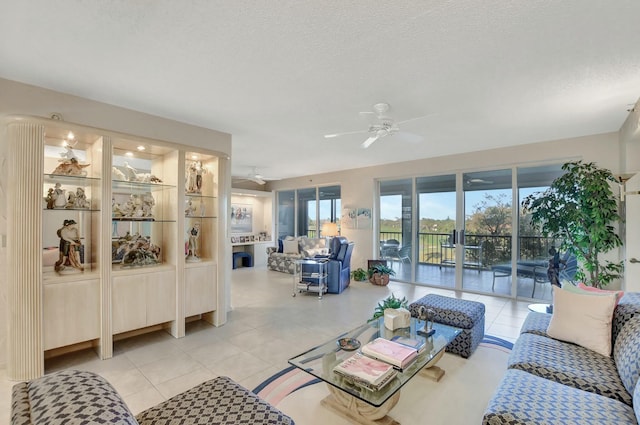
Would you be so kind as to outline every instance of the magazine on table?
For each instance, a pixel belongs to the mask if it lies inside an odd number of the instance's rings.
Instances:
[[[397,372],[392,365],[366,356],[359,352],[356,353],[342,362],[334,367],[333,371],[351,381],[355,384],[366,389],[374,391],[380,390],[392,380],[397,374]]]
[[[361,348],[362,353],[368,356],[390,364],[396,368],[402,370],[409,366],[416,358],[418,353],[417,349],[392,341],[382,338],[377,338],[368,343]]]
[[[426,341],[420,339],[412,338],[401,336],[394,336],[390,340],[400,344],[405,345],[411,348],[416,350],[419,354],[423,352],[426,348]]]

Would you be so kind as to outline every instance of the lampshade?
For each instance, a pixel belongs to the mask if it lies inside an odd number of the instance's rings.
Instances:
[[[339,235],[338,228],[337,224],[332,222],[324,222],[321,228],[321,236],[324,237],[332,237],[337,236]]]

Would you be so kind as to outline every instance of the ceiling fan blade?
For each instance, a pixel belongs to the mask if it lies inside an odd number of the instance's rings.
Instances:
[[[423,137],[417,134],[400,131],[395,133],[394,132],[394,137],[401,141],[406,142],[413,144],[415,144],[420,143],[423,139]]]
[[[267,182],[259,178],[255,177],[248,177],[247,180],[254,182],[261,185],[265,185],[266,183]]]
[[[435,113],[431,113],[431,114],[424,115],[422,116],[416,117],[401,121],[395,123],[398,125],[426,118],[430,116],[435,115]]]
[[[343,132],[339,133],[329,134],[324,135],[325,138],[333,138],[345,135],[356,134],[365,133],[369,131],[367,130],[358,130],[360,131]]]
[[[376,134],[376,135],[371,136],[362,143],[362,148],[366,149],[367,148],[379,138],[380,136]]]

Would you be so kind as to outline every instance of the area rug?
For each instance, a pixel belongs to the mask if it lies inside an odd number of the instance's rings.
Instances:
[[[422,423],[439,424],[464,424],[481,422],[483,411],[506,369],[507,358],[513,346],[511,342],[495,337],[486,335],[477,349],[468,360],[448,353],[437,364],[447,372],[439,383],[420,377],[415,377],[402,388],[402,394],[399,402],[390,414],[395,419],[405,425]],[[333,424],[350,424],[347,420],[320,406],[320,400],[328,395],[326,387],[320,380],[294,367],[289,367],[267,379],[253,390],[258,395],[292,417],[298,425]]]

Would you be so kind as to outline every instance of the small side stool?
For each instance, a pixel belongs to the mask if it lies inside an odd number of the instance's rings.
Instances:
[[[420,306],[432,309],[435,313],[433,318],[434,322],[456,327],[462,329],[462,332],[446,347],[446,351],[468,358],[475,350],[484,337],[485,315],[485,306],[480,302],[465,300],[433,294],[429,294],[410,304],[409,309],[413,317],[418,317],[418,310]]]
[[[238,260],[241,260],[243,268],[244,267],[253,267],[253,258],[251,254],[246,252],[234,252],[233,255],[233,264],[231,268],[236,269],[238,265]]]

